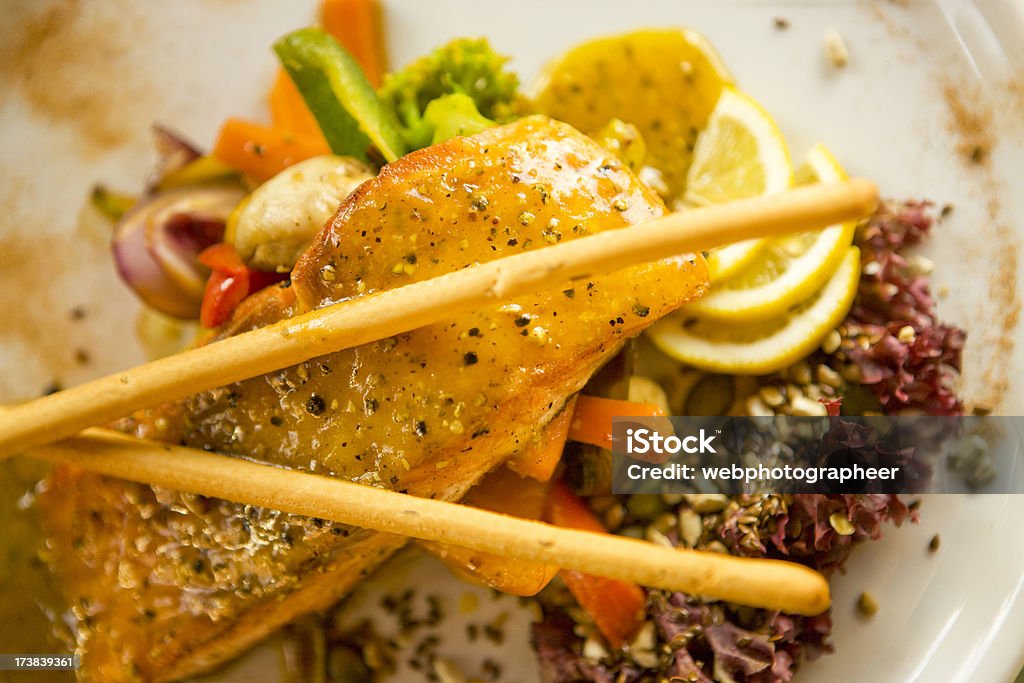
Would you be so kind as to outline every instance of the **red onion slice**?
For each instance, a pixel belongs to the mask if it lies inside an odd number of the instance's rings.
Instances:
[[[117,269],[122,278],[147,304],[164,313],[180,318],[190,319],[198,317],[208,270],[195,259],[201,250],[221,240],[227,216],[245,195],[245,190],[233,184],[189,187],[162,193],[142,201],[122,217],[114,233],[112,248]]]
[[[163,125],[153,124],[156,150],[159,158],[156,169],[148,183],[148,189],[151,191],[158,187],[167,176],[181,169],[201,156],[201,152],[181,136]]]

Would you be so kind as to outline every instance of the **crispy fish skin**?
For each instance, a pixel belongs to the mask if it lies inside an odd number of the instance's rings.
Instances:
[[[123,426],[140,435],[430,497],[457,501],[481,476],[526,444],[622,345],[659,317],[705,293],[707,269],[700,255],[684,255],[577,283],[573,288],[543,292],[206,393],[138,415]],[[293,515],[114,480],[63,468],[54,473],[37,501],[49,531],[49,555],[73,606],[84,680],[172,680],[211,668],[303,612],[326,608],[403,543],[405,539]],[[296,267],[290,289],[273,288],[247,300],[221,334],[231,334],[305,310],[399,286],[495,258],[646,220],[666,212],[659,199],[609,153],[567,125],[541,117],[532,117],[413,153],[391,164],[347,198]]]

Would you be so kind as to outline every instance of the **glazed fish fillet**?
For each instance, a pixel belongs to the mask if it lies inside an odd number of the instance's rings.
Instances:
[[[707,289],[706,266],[699,254],[672,258],[533,295],[206,393],[136,416],[122,426],[135,434],[433,498],[458,500],[479,478],[531,440],[627,338]],[[68,598],[82,664],[80,678],[91,681],[172,680],[214,667],[301,613],[328,607],[404,542],[402,538],[249,506],[127,483],[61,467],[53,473],[37,502],[47,526],[50,561]],[[532,117],[413,153],[388,166],[349,196],[296,266],[290,287],[273,287],[247,300],[221,334],[232,334],[303,311],[403,285],[482,262],[650,219],[666,211],[658,198],[608,152],[564,123]]]

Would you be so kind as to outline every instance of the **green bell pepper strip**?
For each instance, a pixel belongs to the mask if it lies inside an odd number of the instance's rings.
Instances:
[[[389,163],[405,154],[406,148],[393,113],[382,105],[356,60],[332,37],[321,29],[306,28],[289,33],[275,43],[273,47],[281,63],[295,84],[318,123],[332,151],[340,155],[352,156],[365,161],[367,148],[372,143]]]

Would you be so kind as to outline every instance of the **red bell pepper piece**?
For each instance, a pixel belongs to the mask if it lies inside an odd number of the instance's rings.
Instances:
[[[213,271],[207,282],[200,312],[200,321],[203,326],[209,328],[218,327],[228,320],[240,302],[249,295],[274,283],[287,279],[287,274],[255,270],[248,268],[231,245],[224,243],[218,243],[207,248],[199,254],[198,261]]]

